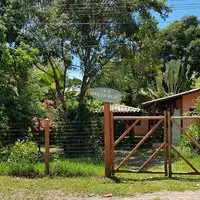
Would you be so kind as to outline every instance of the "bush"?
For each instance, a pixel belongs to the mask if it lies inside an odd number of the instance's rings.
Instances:
[[[195,156],[199,150],[199,149],[191,140],[190,141],[186,135],[182,134],[181,137],[180,144],[179,142],[178,148],[183,155],[189,157]],[[192,123],[187,129],[187,133],[191,136],[192,136],[195,141],[199,142],[200,134],[200,125],[197,123]]]
[[[197,152],[197,150],[200,151],[200,149],[194,145],[192,141],[187,138],[188,137],[183,134],[182,134],[180,143],[179,144],[179,148],[182,153],[186,156],[190,156],[188,157],[194,156]],[[200,142],[200,120],[198,119],[191,123],[187,129],[187,133],[191,136],[198,142]],[[194,110],[188,113],[189,114],[193,116],[200,116],[200,99],[199,97],[196,101],[195,107]]]
[[[178,148],[181,153],[185,156],[187,157],[191,157],[194,156],[195,152],[194,153],[194,149],[190,140],[188,140],[187,136],[186,136],[182,134],[181,137],[180,143],[178,144]]]
[[[11,151],[10,155],[8,159],[9,162],[14,163],[36,163],[36,162],[38,158],[38,150],[37,146],[34,142],[27,140],[18,140],[14,143],[16,144],[12,147],[11,146]]]
[[[5,147],[0,149],[0,161],[3,162],[7,161],[10,154],[9,146]]]
[[[34,166],[38,159],[38,151],[37,146],[34,142],[27,140],[19,140],[17,141],[16,141],[14,146],[12,148],[11,146],[10,156],[8,157],[9,169],[9,173],[12,175],[33,176],[34,174],[34,176],[38,174],[39,173],[35,170]]]

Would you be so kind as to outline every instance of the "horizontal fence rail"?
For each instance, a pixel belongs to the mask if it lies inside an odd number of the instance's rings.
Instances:
[[[164,119],[164,116],[113,116],[113,120],[151,120],[149,119],[154,120]]]
[[[188,122],[188,124],[195,123],[199,123],[200,116],[171,116],[171,112],[167,110],[163,116],[112,116],[112,112],[110,122],[111,123],[110,127],[112,127],[118,121],[124,121],[122,122],[128,121],[128,127],[124,127],[124,131],[121,131],[121,133],[116,139],[116,132],[113,136],[112,129],[110,136],[114,138],[114,143],[112,138],[109,140],[111,141],[110,148],[110,156],[107,163],[113,166],[109,167],[107,166],[108,170],[112,169],[112,172],[107,173],[108,175],[122,172],[141,173],[163,173],[171,178],[172,174],[179,174],[179,172],[173,169],[172,163],[174,162],[174,156],[184,161],[194,172],[189,171],[185,173],[181,172],[180,174],[200,174],[198,169],[179,151],[172,141],[172,137],[174,137],[172,131],[172,127],[177,127],[179,130],[181,135],[184,135],[194,146],[200,150],[200,142],[195,140],[187,131],[185,127]],[[130,168],[137,164],[136,157],[142,157],[138,153],[138,149],[145,141],[148,138],[152,135],[154,131],[161,132],[158,134],[163,136],[161,142],[151,154],[146,159],[146,156],[142,155],[143,156],[142,160],[145,159],[143,163],[134,170]],[[126,153],[122,159],[118,159],[118,154],[122,154],[124,150],[124,145],[128,137],[131,137],[131,129],[134,135],[134,129],[138,124],[142,120],[150,121],[154,123],[154,126],[149,127],[149,131],[144,135],[142,135],[140,140],[133,145],[132,143],[133,148],[129,148]],[[146,171],[145,169],[152,161],[156,157],[163,152],[164,154],[163,161],[164,167],[164,171],[160,172]],[[177,123],[177,120],[180,120],[180,124]],[[132,163],[132,159],[136,163]],[[125,165],[125,169],[121,166]],[[158,131],[156,129],[159,127]],[[114,154],[111,152],[114,151]],[[137,152],[137,155],[134,154]],[[115,155],[115,157],[111,156]],[[127,167],[130,169],[126,169]],[[115,162],[112,161],[115,160]]]
[[[107,155],[112,160],[109,160],[111,167],[112,175],[119,172],[144,173],[161,173],[169,176],[170,177],[174,174],[200,174],[200,168],[196,166],[184,155],[179,150],[172,140],[173,135],[172,131],[172,127],[175,126],[179,129],[181,136],[184,136],[191,144],[196,151],[200,151],[200,142],[195,139],[187,130],[183,125],[183,122],[198,123],[200,122],[200,116],[170,116],[170,112],[168,112],[167,116],[114,116],[110,113],[108,120],[110,124],[108,128],[110,140],[108,146],[112,149],[107,151]],[[38,151],[38,156],[41,161],[45,163],[46,168],[46,172],[48,175],[50,166],[49,161],[59,158],[63,159],[84,158],[96,158],[103,161],[103,154],[105,154],[105,133],[103,119],[101,119],[90,121],[82,121],[63,123],[55,123],[53,127],[49,127],[48,122],[45,126],[43,130],[35,131],[32,124],[22,123],[17,123],[9,124],[8,127],[0,129],[0,156],[3,149],[9,149],[19,140],[31,140],[37,145]],[[130,132],[141,120],[150,120],[154,121],[154,124],[144,136],[141,136],[138,141],[133,144],[130,141]],[[189,166],[192,171],[187,171],[185,172],[177,170],[173,164],[176,157],[182,160]],[[160,143],[157,147],[153,148],[151,138],[155,129],[162,134],[162,139]],[[147,166],[151,164],[153,159],[158,158],[158,163],[156,160],[154,164],[162,164],[164,168],[163,172],[157,171],[147,170]],[[138,148],[142,148],[145,150],[149,148],[153,151],[141,159],[143,155],[138,153]],[[136,161],[136,156],[143,161],[140,163],[133,163],[137,165],[137,168],[131,164]],[[151,143],[150,147],[143,146],[147,140],[148,138]],[[130,169],[121,168],[127,162]],[[129,121],[129,126],[125,127],[123,123]],[[160,154],[165,156],[160,159]],[[179,119],[180,123],[176,123]],[[136,150],[138,154],[135,156]]]

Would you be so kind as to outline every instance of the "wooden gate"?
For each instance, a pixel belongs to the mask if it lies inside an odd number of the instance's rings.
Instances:
[[[180,124],[183,124],[183,120],[190,120],[190,124],[191,122],[191,120],[200,120],[200,116],[170,116],[170,112],[168,112],[168,133],[168,157],[169,167],[168,176],[171,177],[173,173],[174,174],[181,174],[196,175],[200,175],[200,171],[183,155],[179,152],[177,148],[172,142],[172,133],[171,128],[172,124],[173,124],[178,127],[178,128],[184,136],[185,135],[188,140],[194,144],[194,146],[200,150],[200,145],[186,130],[186,125],[185,128],[176,122],[177,119],[181,120],[182,123]],[[172,151],[175,153],[187,163],[193,171],[194,172],[174,172],[172,168],[172,161],[171,159]]]
[[[170,177],[174,174],[182,174],[180,173],[172,171],[172,150],[176,152],[176,154],[184,160],[195,172],[189,172],[186,174],[200,174],[198,170],[182,155],[172,143],[172,130],[171,132],[173,122],[188,138],[190,140],[200,149],[200,146],[198,142],[194,140],[194,138],[187,133],[180,125],[175,122],[175,119],[181,119],[179,120],[188,119],[200,119],[200,116],[196,116],[188,117],[184,116],[175,117],[171,117],[170,111],[165,111],[163,116],[113,116],[113,114],[110,110],[110,104],[105,102],[104,107],[104,130],[105,138],[104,136],[105,150],[105,176],[110,177],[117,173],[121,172],[144,173],[156,173],[163,174]],[[140,120],[155,120],[157,121],[155,125],[145,135],[136,145],[125,157],[120,163],[119,165],[115,166],[115,159],[114,152],[115,148],[129,133],[136,125]],[[163,131],[161,134],[163,134],[163,141],[159,147],[149,157],[139,168],[137,171],[129,170],[124,170],[120,169],[124,164],[138,149],[150,136],[154,134],[155,131],[162,123]],[[158,172],[148,171],[144,171],[144,169],[149,163],[161,150],[164,150],[164,158],[163,156],[164,164],[164,171]],[[115,142],[114,140],[114,124],[113,126],[115,120],[135,120]]]

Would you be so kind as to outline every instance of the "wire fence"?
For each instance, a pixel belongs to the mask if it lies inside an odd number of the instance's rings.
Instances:
[[[92,121],[80,121],[64,123],[59,122],[54,124],[50,129],[50,153],[51,157],[57,156],[61,158],[67,158],[90,157],[101,158],[103,161],[104,145],[104,135],[103,116],[97,119]],[[0,129],[0,148],[2,148],[14,145],[17,140],[29,140],[33,141],[37,144],[38,150],[40,156],[44,155],[45,147],[45,128],[35,130],[34,125],[24,123],[11,123],[7,129]],[[130,133],[123,141],[118,144],[115,148],[116,152],[123,150],[131,150],[137,143],[141,138],[141,137],[134,136],[134,140]],[[114,123],[114,140],[116,141],[120,136],[126,129],[125,123],[121,120],[119,120]],[[149,146],[149,141],[142,146]]]
[[[51,126],[49,130],[50,134],[50,159],[59,158],[63,159],[76,158],[93,158],[102,161],[104,158],[104,133],[103,118],[98,118],[92,121],[82,121],[63,123],[55,123],[55,125]],[[16,141],[21,140],[29,140],[34,141],[37,146],[39,158],[43,162],[45,159],[45,131],[44,127],[40,129],[34,129],[34,125],[24,123],[12,123],[14,124],[9,124],[7,128],[0,128],[0,162],[4,161],[2,155],[6,153],[2,149],[13,149],[11,147],[15,145]],[[196,166],[195,160],[191,156],[199,154],[199,140],[194,143],[192,137],[184,138],[179,142],[183,142],[184,152],[181,152],[183,156],[177,153],[180,149],[181,145],[177,148],[175,144],[173,144],[173,140],[170,139],[172,148],[172,162],[173,169],[179,172],[182,168],[176,162],[181,158],[188,163],[190,162]],[[151,137],[150,140],[143,144],[139,150],[133,156],[132,154],[125,164],[125,168],[129,167],[134,170],[136,170],[148,160],[163,142],[163,138],[161,138],[159,143],[155,147],[152,145],[154,140]],[[138,144],[141,141],[142,137],[137,138],[135,135],[133,141],[130,134],[127,135],[115,148],[114,156],[116,165],[120,164],[124,159]],[[116,141],[123,133],[127,128],[123,121],[124,120],[117,120],[114,124],[114,140]],[[162,149],[156,154],[156,159],[152,159],[149,163],[148,167],[156,165],[157,166],[163,166],[164,160],[164,149]],[[169,119],[170,134],[173,136],[172,130],[174,130],[172,124],[178,118],[182,120],[187,120],[193,118],[198,118],[200,117],[182,116],[183,117],[171,117],[172,122]],[[163,125],[159,124],[157,132],[161,135],[163,135]],[[185,135],[190,135],[194,131],[196,131],[196,125],[188,134],[186,131]],[[182,127],[179,131],[182,137],[185,131]],[[191,155],[187,153],[191,148]],[[193,145],[190,149],[187,145]],[[198,155],[196,159],[200,159]],[[197,168],[200,169],[198,163]],[[187,168],[186,171],[190,171]],[[183,170],[185,170],[185,165]]]
[[[93,121],[83,121],[63,123],[57,123],[51,128],[50,126],[50,153],[52,157],[57,156],[61,158],[91,157],[102,158],[103,154],[104,139],[103,122],[103,118]],[[17,140],[29,140],[34,141],[37,145],[39,154],[43,156],[45,149],[45,129],[35,131],[31,125],[27,124],[12,124],[6,129],[0,129],[0,148],[4,148],[9,146],[14,145]]]

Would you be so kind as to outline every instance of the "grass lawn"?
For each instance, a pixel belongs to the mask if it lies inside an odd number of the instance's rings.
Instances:
[[[49,192],[56,191],[65,195],[94,195],[98,195],[102,196],[106,194],[111,193],[115,196],[131,196],[137,193],[146,193],[165,190],[174,191],[178,191],[193,190],[200,189],[200,181],[199,176],[187,176],[175,177],[172,179],[165,178],[161,175],[157,175],[131,174],[121,174],[117,176],[119,183],[114,180],[101,177],[61,177],[52,178],[50,177],[30,179],[24,178],[4,176],[0,176],[0,197],[3,196],[12,199],[12,195],[20,195],[18,199],[22,199],[28,196],[36,197],[40,197],[45,194]]]
[[[53,194],[49,199],[59,200],[62,199],[62,195],[67,196],[86,196],[97,195],[103,196],[110,193],[114,196],[132,196],[138,193],[149,193],[166,190],[171,191],[200,190],[200,175],[173,175],[172,179],[165,177],[164,174],[157,175],[153,174],[137,174],[133,173],[125,174],[119,173],[112,179],[104,178],[104,167],[101,162],[88,159],[74,159],[72,160],[57,160],[50,163],[50,170],[51,176],[47,177],[44,176],[44,163],[38,163],[31,167],[24,165],[15,165],[4,162],[0,162],[0,199],[46,199],[45,195]],[[188,165],[186,165],[184,161],[178,160],[173,164],[173,171],[192,171]],[[12,176],[16,174],[21,175],[30,171],[30,169],[32,173],[37,175],[36,178],[26,178],[18,176]],[[200,156],[191,158],[191,162],[200,170]],[[150,168],[150,169],[161,171],[161,164]],[[55,199],[56,195],[60,197]]]

